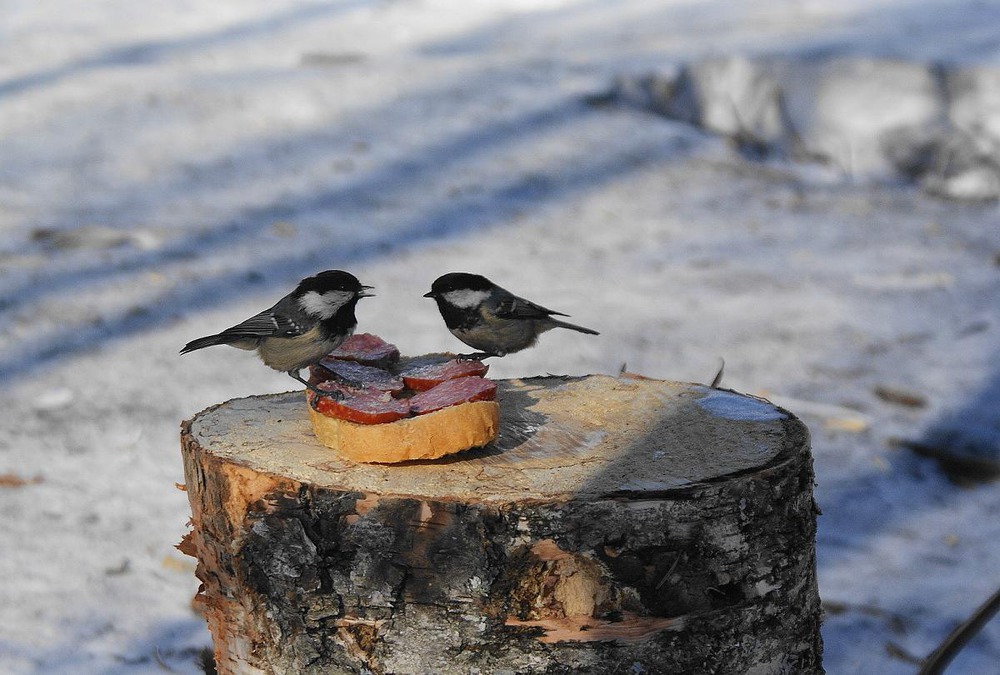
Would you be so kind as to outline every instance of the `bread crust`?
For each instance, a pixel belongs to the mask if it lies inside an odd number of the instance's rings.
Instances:
[[[355,462],[374,463],[395,463],[414,460],[430,460],[484,445],[495,439],[499,428],[499,404],[495,401],[477,401],[447,407],[433,412],[388,423],[365,425],[334,418],[318,412],[307,404],[311,424],[316,437],[325,445],[335,450],[342,456]]]

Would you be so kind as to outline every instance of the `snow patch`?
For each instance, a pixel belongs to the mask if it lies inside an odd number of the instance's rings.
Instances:
[[[787,415],[783,413],[769,402],[734,393],[718,390],[712,390],[697,401],[699,407],[713,415],[729,420],[767,422],[786,419]]]

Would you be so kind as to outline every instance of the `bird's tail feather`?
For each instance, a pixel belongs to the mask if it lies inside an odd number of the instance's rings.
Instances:
[[[599,335],[599,332],[588,328],[555,319],[551,319],[554,325],[556,326],[573,330],[583,333],[593,335]]]
[[[231,343],[235,339],[223,333],[195,339],[188,343],[180,350],[180,354],[184,354],[193,351],[212,346]]]

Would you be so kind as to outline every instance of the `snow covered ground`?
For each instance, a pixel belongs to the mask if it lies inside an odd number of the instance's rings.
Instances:
[[[602,332],[599,339],[556,330],[536,348],[493,365],[493,376],[634,372],[686,381],[708,381],[724,356],[727,387],[771,397],[801,415],[812,429],[820,507],[819,580],[827,611],[825,661],[829,673],[905,673],[1000,584],[1000,495],[995,484],[962,488],[949,483],[935,464],[897,447],[894,438],[918,440],[941,419],[995,417],[1000,393],[1000,215],[996,205],[940,202],[905,186],[858,186],[814,167],[748,162],[717,138],[638,110],[585,104],[618,74],[660,69],[709,54],[858,54],[1000,65],[1000,3],[969,0],[775,0],[770,2],[555,0],[505,2],[363,0],[49,3],[4,0],[0,10],[0,357],[0,672],[22,673],[199,672],[197,654],[210,638],[192,610],[193,562],[175,550],[189,517],[178,449],[178,422],[220,400],[292,387],[245,352],[220,348],[179,358],[179,346],[264,309],[309,274],[328,268],[347,268],[379,293],[359,306],[360,329],[381,334],[407,353],[459,348],[422,292],[445,270],[473,270]],[[954,663],[951,673],[1000,673],[1000,621],[994,620]],[[879,386],[918,392],[928,405],[908,408],[875,395]]]

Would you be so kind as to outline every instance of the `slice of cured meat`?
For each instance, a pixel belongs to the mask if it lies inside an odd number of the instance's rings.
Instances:
[[[465,376],[448,380],[428,390],[416,394],[409,399],[410,410],[417,415],[425,414],[451,406],[469,402],[488,400],[495,400],[497,387],[495,382],[476,376]]]
[[[335,350],[327,356],[331,358],[355,361],[367,365],[378,367],[386,367],[399,359],[400,353],[396,346],[375,335],[368,333],[362,333],[350,336]]]
[[[361,424],[379,424],[396,421],[410,415],[409,401],[405,399],[395,399],[390,393],[371,388],[357,389],[347,387],[333,381],[319,383],[316,388],[325,391],[335,391],[342,397],[338,399],[331,397],[316,395],[313,391],[308,392],[309,402],[319,413],[332,417]]]
[[[477,360],[456,359],[440,360],[423,359],[417,358],[406,365],[400,373],[406,386],[414,391],[426,391],[446,381],[453,379],[472,376],[482,377],[488,372],[488,366]]]
[[[403,379],[383,369],[361,364],[357,362],[327,357],[311,368],[311,380],[322,381],[339,378],[339,384],[354,385],[364,388],[370,388],[393,393],[400,393],[405,387]]]

